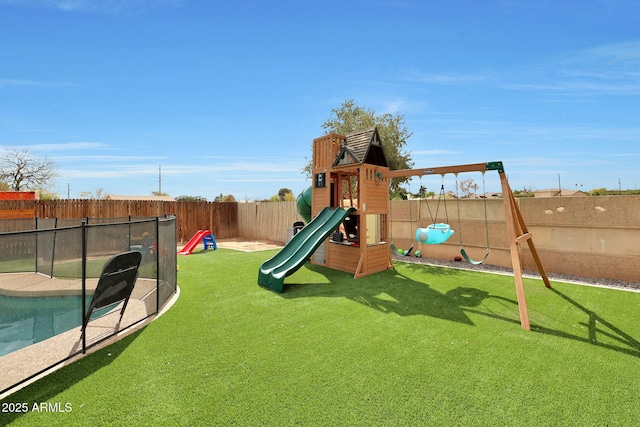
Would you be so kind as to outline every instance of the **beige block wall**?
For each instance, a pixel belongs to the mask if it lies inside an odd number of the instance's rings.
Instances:
[[[640,196],[597,196],[576,198],[558,197],[519,200],[520,208],[524,218],[533,234],[535,243],[547,271],[599,278],[608,278],[633,281],[640,281]],[[525,249],[524,268],[531,269],[534,261]]]
[[[565,197],[516,199],[546,270],[550,272],[572,274],[588,277],[640,281],[640,196],[598,196],[575,198]],[[463,246],[472,259],[482,259],[486,249],[486,229],[483,200],[460,200],[460,222],[458,222],[458,206],[455,200],[448,200],[446,204],[448,222],[456,232],[447,243],[439,245],[420,245],[415,242],[415,231],[418,226],[425,227],[433,221],[427,208],[428,203],[434,216],[437,208],[437,200],[391,201],[390,223],[391,227],[390,239],[397,247],[406,249],[412,244],[431,258],[452,259],[459,254],[461,234]],[[257,207],[252,204],[238,208],[240,235],[249,238],[267,238],[284,243],[285,229],[292,226],[293,221],[299,220],[294,202],[282,203],[264,203]],[[511,267],[503,199],[486,200],[488,222],[490,254],[485,263],[505,267]],[[523,267],[527,270],[535,270],[535,265],[527,245],[522,246]],[[436,222],[446,222],[445,207],[441,201]]]
[[[520,209],[528,229],[533,235],[533,240],[546,270],[550,272],[579,275],[589,277],[640,281],[640,196],[598,196],[594,197],[571,198],[567,197],[517,199]],[[483,258],[486,244],[486,224],[484,220],[484,200],[460,200],[460,223],[458,219],[458,205],[454,199],[446,203],[450,223],[456,233],[447,243],[440,245],[421,245],[416,243],[414,234],[417,226],[425,227],[431,220],[425,201],[393,201],[391,218],[392,240],[396,246],[406,249],[412,244],[428,256],[440,259],[452,259],[459,254],[461,234],[463,246],[472,259]],[[485,263],[506,267],[511,267],[503,201],[498,199],[487,200],[487,211],[490,253]],[[526,243],[522,248],[523,267],[528,270],[536,270],[535,264]],[[439,209],[438,222],[445,222],[442,201]],[[437,201],[428,200],[434,215]]]

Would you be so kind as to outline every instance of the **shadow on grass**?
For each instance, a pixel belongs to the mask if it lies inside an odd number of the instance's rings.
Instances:
[[[392,270],[382,272],[356,280],[350,274],[311,264],[306,264],[307,269],[321,274],[328,279],[328,283],[285,284],[285,292],[281,296],[288,299],[311,297],[336,297],[349,299],[384,313],[394,313],[401,316],[423,315],[470,325],[475,325],[466,313],[469,309],[481,305],[486,298],[497,298],[485,291],[471,287],[458,287],[443,294],[424,282],[415,280]],[[434,269],[428,273],[436,275],[454,274],[445,269]],[[496,316],[501,320],[519,323],[519,320]],[[517,301],[505,299],[508,303],[517,306]]]
[[[132,333],[110,345],[86,356],[40,379],[35,383],[27,386],[4,398],[1,402],[27,402],[30,413],[32,405],[55,400],[55,397],[75,384],[81,382],[94,373],[111,364],[142,333],[143,329]],[[18,412],[2,413],[3,425],[9,424],[25,414]]]
[[[561,337],[572,339],[608,349],[613,350],[633,356],[640,357],[640,342],[613,324],[566,295],[554,288],[549,289],[563,299],[575,307],[584,312],[588,319],[588,322],[580,322],[580,324],[587,327],[589,335],[585,337],[536,325],[532,325],[532,330],[539,332]],[[623,345],[622,346],[600,341],[598,336],[608,338]]]
[[[568,332],[554,329],[533,323],[531,325],[531,330],[537,332],[560,337],[571,339],[581,342],[587,343],[633,356],[640,357],[640,342],[624,331],[599,315],[566,295],[559,290],[552,287],[549,290],[585,314],[588,320],[579,324],[587,327],[588,332],[588,336],[582,336]],[[513,319],[487,312],[467,308],[466,312],[472,313],[497,319],[513,323]],[[461,273],[456,269],[438,268],[445,271],[437,273],[440,274],[453,275]],[[417,263],[407,263],[407,268],[414,269],[424,268],[424,265]],[[612,341],[620,343],[621,345],[611,344],[598,339],[598,337],[605,337]],[[502,299],[517,306],[517,301],[508,299],[493,295],[492,298]]]
[[[454,288],[444,294],[432,288],[428,283],[415,280],[401,274],[396,270],[390,270],[362,278],[355,281],[350,274],[307,263],[307,268],[321,274],[328,279],[329,283],[289,284],[285,285],[285,292],[281,296],[288,299],[310,297],[340,297],[349,299],[382,312],[392,312],[402,316],[417,315],[429,316],[470,325],[474,325],[468,314],[479,315],[514,324],[520,325],[520,317],[510,317],[493,312],[477,309],[486,299],[499,300],[517,310],[517,300],[491,294],[483,290],[467,286]],[[577,334],[532,323],[530,331],[578,341],[640,358],[640,342],[618,327],[555,288],[549,290],[585,314],[588,320],[579,324],[587,327],[587,337]],[[453,276],[461,273],[456,270],[417,266],[412,268],[424,268],[428,275]],[[597,337],[606,338],[609,342],[601,339]]]

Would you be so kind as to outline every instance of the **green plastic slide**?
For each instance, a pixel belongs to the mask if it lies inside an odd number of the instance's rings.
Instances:
[[[333,208],[325,207],[319,215],[310,222],[292,238],[286,246],[272,258],[264,262],[259,269],[258,284],[280,293],[284,291],[284,279],[295,272],[307,261],[322,242],[333,233],[336,229],[354,209]]]
[[[296,202],[297,212],[307,223],[311,222],[311,214],[312,192],[312,187],[308,187],[297,197]]]

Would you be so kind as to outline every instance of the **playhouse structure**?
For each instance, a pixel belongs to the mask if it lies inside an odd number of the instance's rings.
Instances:
[[[389,180],[395,177],[456,174],[467,172],[478,172],[497,171],[501,182],[510,252],[522,329],[530,330],[522,277],[522,266],[519,244],[527,243],[545,285],[551,286],[509,185],[502,162],[492,162],[416,169],[390,170],[377,129],[373,127],[345,135],[330,134],[314,139],[313,144],[311,204],[308,224],[294,236],[281,252],[263,264],[259,271],[258,284],[279,292],[284,292],[284,278],[294,273],[309,259],[312,263],[353,274],[357,278],[393,268],[390,234],[390,217]],[[465,252],[461,241],[461,256],[470,263],[479,264],[485,260],[473,261]],[[436,226],[445,226],[449,228],[448,224],[432,224],[433,232],[440,232]],[[430,233],[429,227],[422,232]]]
[[[311,216],[316,217],[324,207],[354,209],[345,220],[339,232],[320,245],[311,258],[312,263],[354,274],[356,278],[393,268],[389,243],[389,179],[386,175],[389,170],[388,164],[377,129],[374,127],[346,135],[329,134],[313,140],[312,172],[313,176]]]

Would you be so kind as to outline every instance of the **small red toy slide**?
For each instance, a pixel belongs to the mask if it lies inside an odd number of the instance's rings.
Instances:
[[[191,254],[194,248],[203,240],[205,246],[205,250],[210,248],[217,249],[216,241],[213,235],[210,230],[198,230],[185,246],[178,253],[178,255],[186,255]]]

